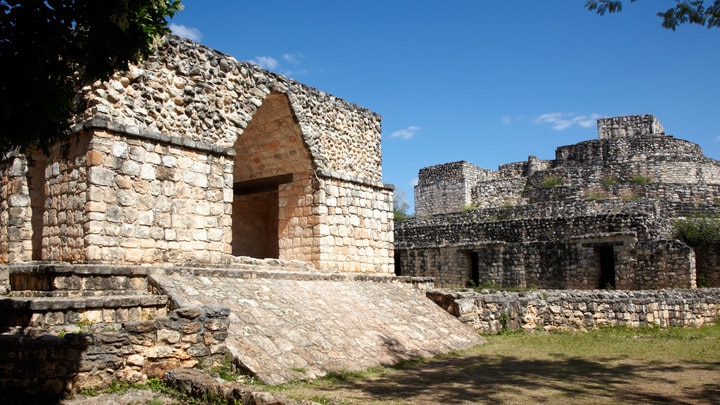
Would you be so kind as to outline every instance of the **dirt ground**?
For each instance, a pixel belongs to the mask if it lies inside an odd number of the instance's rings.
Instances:
[[[296,399],[310,399],[322,404],[511,404],[543,403],[550,404],[634,404],[638,403],[720,405],[720,325],[695,330],[665,331],[604,331],[585,334],[535,333],[488,337],[489,343],[457,355],[420,361],[397,367],[384,367],[360,373],[338,374],[333,378],[264,389]],[[130,392],[124,396],[79,397],[63,401],[62,405],[111,404],[172,404],[180,402],[150,391]]]

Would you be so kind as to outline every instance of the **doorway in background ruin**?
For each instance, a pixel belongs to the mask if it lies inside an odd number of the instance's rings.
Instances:
[[[613,245],[602,245],[594,247],[595,254],[600,266],[600,273],[597,288],[600,289],[615,289],[616,285],[615,262],[615,254]]]
[[[470,267],[471,265],[470,274],[470,279],[474,286],[480,286],[479,252],[469,252],[470,260]]]
[[[284,94],[273,92],[267,95],[234,145],[235,155],[233,173],[232,233],[231,247],[233,255],[260,258],[272,258],[311,261],[306,254],[313,234],[312,229],[314,222],[310,219],[313,194],[311,183],[313,168],[309,152],[305,144],[301,128],[292,110],[288,97]]]

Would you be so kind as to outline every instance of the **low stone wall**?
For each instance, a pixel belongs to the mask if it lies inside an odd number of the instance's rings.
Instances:
[[[17,391],[24,395],[60,398],[63,393],[75,391],[77,387],[88,388],[99,388],[107,386],[114,380],[144,383],[148,377],[160,377],[168,370],[180,367],[194,367],[200,360],[208,364],[218,360],[228,352],[224,342],[227,336],[229,308],[216,306],[181,308],[171,312],[168,316],[151,320],[89,325],[78,333],[46,334],[36,338],[20,334],[0,334],[0,392],[5,396]]]
[[[590,329],[611,326],[641,327],[646,326],[693,326],[698,327],[720,321],[720,288],[708,289],[676,290],[610,291],[545,290],[526,292],[507,292],[487,291],[482,293],[473,291],[454,292],[437,290],[427,291],[427,296],[450,313],[482,333],[492,334],[504,330],[565,330],[584,331]]]

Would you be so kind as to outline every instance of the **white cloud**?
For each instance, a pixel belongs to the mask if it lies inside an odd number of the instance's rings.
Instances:
[[[572,113],[563,113],[555,112],[553,113],[542,114],[531,121],[536,124],[549,124],[554,130],[564,130],[575,126],[579,126],[585,128],[589,128],[596,124],[596,120],[602,116],[595,113],[588,115],[579,115]]]
[[[264,69],[272,70],[277,69],[280,65],[278,61],[274,58],[266,56],[258,56],[248,62],[258,65]]]
[[[300,53],[296,53],[298,54],[286,54],[282,55],[282,59],[286,62],[294,65],[298,65],[300,63],[300,59],[304,58],[304,55]]]
[[[171,23],[168,27],[171,29],[172,33],[178,36],[189,39],[193,41],[200,41],[203,36],[201,32],[198,29],[190,27],[187,27],[183,25]]]
[[[419,178],[415,177],[417,178],[415,178],[411,181],[411,185],[414,187],[418,185],[419,183]]]
[[[394,138],[409,139],[413,138],[420,130],[421,128],[417,126],[409,126],[407,128],[395,131],[390,134],[390,138]]]
[[[512,119],[511,116],[507,115],[505,117],[504,115],[501,119],[504,124],[508,125],[512,123]]]

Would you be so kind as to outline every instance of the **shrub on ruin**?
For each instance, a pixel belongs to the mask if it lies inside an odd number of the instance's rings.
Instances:
[[[562,184],[562,181],[558,176],[552,175],[546,177],[540,182],[539,187],[544,189],[556,187]]]
[[[601,182],[604,187],[610,187],[614,185],[616,181],[617,180],[613,177],[611,175],[610,177],[606,177],[602,178]]]
[[[673,229],[675,238],[676,238],[691,246],[704,246],[720,244],[720,218],[718,215],[692,214],[685,218],[678,218],[673,221]]]
[[[651,177],[647,177],[639,174],[632,176],[631,180],[634,184],[641,185],[646,185],[650,183],[651,183],[652,179]]]

